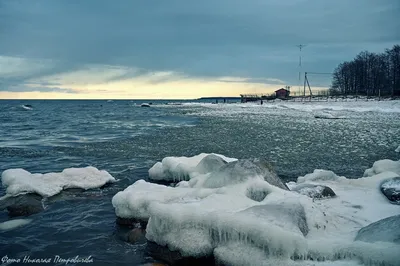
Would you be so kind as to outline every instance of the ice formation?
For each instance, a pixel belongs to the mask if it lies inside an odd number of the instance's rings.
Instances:
[[[12,230],[18,227],[23,226],[30,223],[31,221],[31,219],[13,219],[15,220],[11,220],[4,222],[0,223],[0,230],[5,231]]]
[[[399,210],[397,205],[390,204],[379,190],[379,186],[384,181],[398,175],[381,167],[379,173],[356,180],[338,176],[331,171],[317,170],[313,173],[299,178],[297,182],[291,182],[287,187],[294,188],[305,184],[327,186],[333,189],[337,196],[333,198],[323,199],[314,199],[279,186],[279,182],[274,185],[268,182],[276,182],[273,171],[268,172],[269,167],[249,160],[238,160],[236,164],[231,163],[225,164],[209,172],[204,171],[200,173],[196,168],[207,155],[203,154],[198,157],[165,159],[152,168],[152,173],[160,179],[173,180],[183,180],[175,187],[154,184],[140,180],[114,196],[112,202],[118,217],[147,220],[146,238],[173,251],[179,251],[183,256],[204,257],[213,255],[215,259],[229,265],[316,265],[358,265],[362,263],[369,265],[396,265],[400,260],[400,244],[391,242],[371,243],[354,239],[361,228],[381,219],[398,214]],[[245,174],[236,175],[233,169],[241,169]],[[208,169],[203,163],[203,169]]]
[[[35,193],[40,195],[43,197],[49,197],[58,194],[64,189],[73,188],[89,189],[98,188],[108,183],[117,181],[107,172],[103,170],[99,170],[93,167],[87,167],[85,168],[69,168],[64,170],[60,173],[33,174],[23,169],[9,169],[4,171],[1,176],[2,184],[6,189],[6,196],[15,196],[28,193]]]

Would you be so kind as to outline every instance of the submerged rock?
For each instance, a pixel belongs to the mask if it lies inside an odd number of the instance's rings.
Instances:
[[[212,266],[216,265],[213,257],[196,258],[192,257],[184,257],[177,251],[172,251],[168,249],[168,247],[158,245],[153,242],[148,242],[146,246],[146,253],[152,257],[156,259],[167,263],[172,266],[182,266],[186,265],[195,266],[200,266],[207,265]]]
[[[320,113],[314,114],[314,118],[321,119],[341,119],[344,117],[337,116],[333,114],[329,113],[325,112],[327,113]]]
[[[137,227],[128,232],[126,236],[127,238],[127,242],[131,243],[133,243],[131,244],[140,242],[141,243],[145,243],[146,241],[145,234],[146,232],[144,231],[146,230],[141,227]]]
[[[308,197],[317,199],[335,197],[336,195],[335,193],[330,187],[322,185],[302,184],[300,185],[295,187],[291,190],[300,194],[308,196]]]
[[[137,224],[140,224],[141,227],[146,228],[147,222],[147,221],[140,220],[133,218],[122,218],[117,216],[116,220],[116,224],[120,225],[121,226],[133,226]]]
[[[3,207],[7,208],[9,215],[9,216],[13,217],[22,216],[27,216],[38,213],[44,210],[44,209],[41,196],[36,194],[23,194],[25,195],[20,195],[15,197],[9,198],[6,201],[8,202],[3,203]]]
[[[391,242],[400,244],[400,215],[395,215],[397,216],[392,216],[378,221],[368,225],[368,226],[364,227],[359,230],[355,239],[357,241],[371,242],[371,243],[380,241],[385,242]]]
[[[396,204],[400,204],[400,177],[396,177],[389,180],[383,182],[380,187],[382,193],[387,197],[390,202]]]
[[[236,184],[244,182],[250,178],[253,178],[259,176],[261,177],[270,184],[278,187],[282,189],[288,190],[287,186],[286,186],[278,176],[269,163],[255,159],[244,159],[227,163],[218,170],[214,172],[210,173],[209,178],[204,182],[203,187],[210,188],[214,188],[223,187],[229,185]]]

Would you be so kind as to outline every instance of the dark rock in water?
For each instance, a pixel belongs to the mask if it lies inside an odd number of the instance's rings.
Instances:
[[[389,180],[383,182],[380,187],[381,191],[388,199],[391,203],[400,205],[400,177],[396,177]]]
[[[142,227],[138,227],[133,229],[127,233],[127,242],[134,244],[135,243],[146,243],[145,232],[146,234],[145,229],[141,228]]]
[[[147,224],[147,221],[143,221],[132,218],[125,218],[117,217],[116,220],[116,224],[120,225],[121,226],[132,226],[139,223],[142,228],[146,228]]]
[[[219,170],[221,167],[227,164],[227,162],[220,157],[216,155],[212,154],[205,156],[199,163],[196,167],[196,171],[202,174],[203,174]]]
[[[378,221],[368,225],[368,226],[364,227],[359,230],[355,239],[357,241],[371,242],[371,243],[380,241],[385,242],[391,242],[400,244],[400,215],[395,215],[397,216],[392,216]]]
[[[289,203],[283,202],[278,204],[272,204],[260,205],[252,207],[240,212],[247,215],[256,217],[257,220],[265,220],[271,223],[284,228],[285,230],[301,232],[305,237],[309,231],[305,211],[303,206],[299,203]]]
[[[27,216],[38,213],[44,210],[44,208],[42,202],[42,198],[40,195],[36,194],[24,194],[26,195],[21,195],[8,199],[7,208],[10,217],[25,216]]]
[[[116,222],[118,225],[127,226],[132,225],[137,222],[136,219],[132,218],[122,218],[118,217],[116,218]]]
[[[305,195],[309,197],[318,199],[325,198],[335,197],[336,195],[334,191],[329,187],[321,185],[304,184],[300,184],[291,190],[294,191],[300,194]]]
[[[146,246],[146,253],[152,257],[156,259],[167,263],[172,266],[185,266],[183,265],[192,266],[202,266],[207,265],[212,266],[216,265],[215,262],[214,257],[199,258],[187,257],[183,257],[179,252],[170,250],[166,247],[157,245],[157,244],[152,242],[148,242]]]
[[[209,178],[204,182],[204,187],[213,188],[222,187],[228,185],[240,183],[244,182],[250,178],[254,178],[256,176],[261,176],[270,184],[278,187],[282,189],[288,190],[287,186],[282,181],[278,176],[269,163],[255,159],[244,159],[227,163],[218,170],[211,173]]]

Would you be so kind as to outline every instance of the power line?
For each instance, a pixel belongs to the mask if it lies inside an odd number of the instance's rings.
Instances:
[[[305,72],[308,74],[314,74],[327,75],[331,75],[334,73],[328,73],[314,72]]]

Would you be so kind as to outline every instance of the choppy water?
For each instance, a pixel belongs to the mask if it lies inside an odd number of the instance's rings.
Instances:
[[[0,172],[10,168],[23,168],[31,172],[59,172],[66,168],[91,165],[106,170],[121,181],[105,189],[67,195],[51,204],[44,212],[31,216],[32,222],[26,226],[0,234],[0,257],[22,257],[27,254],[33,257],[52,257],[57,255],[61,257],[92,256],[96,265],[116,264],[121,265],[138,265],[155,260],[146,254],[146,243],[128,244],[122,241],[119,230],[115,223],[115,215],[111,203],[112,196],[137,180],[147,178],[147,170],[156,162],[167,156],[192,156],[202,152],[223,154],[229,157],[242,158],[265,158],[274,164],[279,175],[286,180],[292,180],[317,168],[327,169],[348,177],[360,177],[365,169],[371,166],[374,161],[385,158],[398,159],[400,154],[393,152],[400,143],[400,114],[396,112],[356,111],[342,108],[337,112],[347,119],[330,120],[316,119],[308,108],[292,109],[284,105],[266,106],[231,104],[198,104],[166,105],[162,102],[153,102],[152,108],[142,108],[133,101],[0,101]],[[0,212],[0,222],[8,220],[7,211]],[[22,104],[32,104],[33,110],[22,109]],[[0,188],[0,196],[4,194],[4,188]]]

